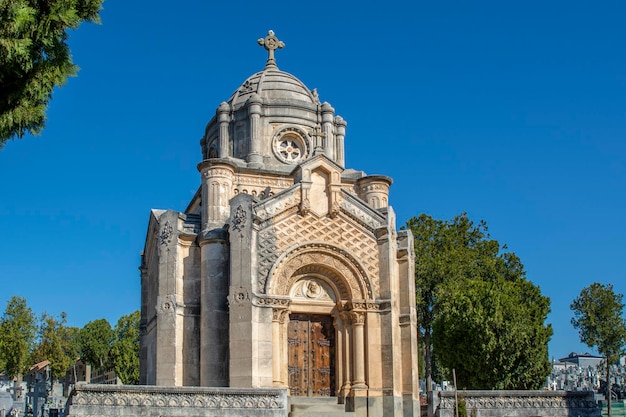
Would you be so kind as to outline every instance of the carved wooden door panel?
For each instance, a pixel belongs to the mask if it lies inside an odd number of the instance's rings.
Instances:
[[[291,314],[288,329],[288,352],[289,362],[288,367],[290,392],[292,396],[330,396],[335,395],[334,376],[334,330],[331,317],[322,315]]]

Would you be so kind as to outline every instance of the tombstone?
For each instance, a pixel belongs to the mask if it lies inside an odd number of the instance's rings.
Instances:
[[[13,406],[14,402],[11,395],[7,392],[0,392],[0,417],[4,417],[9,413]]]

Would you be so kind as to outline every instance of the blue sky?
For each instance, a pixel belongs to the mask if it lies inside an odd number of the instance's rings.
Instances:
[[[626,2],[615,1],[591,3],[579,1],[471,2],[390,1],[382,3],[346,2],[228,2],[137,0],[131,2],[106,0],[101,25],[85,24],[71,34],[69,43],[80,74],[54,93],[44,134],[9,142],[0,153],[0,305],[3,310],[10,295],[23,295],[38,314],[67,312],[69,324],[79,326],[102,317],[112,322],[140,307],[139,266],[150,208],[183,210],[199,185],[200,137],[213,112],[248,76],[264,67],[267,52],[255,42],[271,28],[287,46],[276,53],[278,67],[298,77],[347,120],[346,166],[395,178],[390,200],[398,216],[398,225],[423,212],[442,219],[466,211],[473,220],[486,219],[492,236],[520,256],[529,277],[552,300],[550,356],[561,357],[572,351],[586,352],[570,322],[569,305],[582,288],[595,281],[613,284],[618,293],[626,293],[626,53]]]

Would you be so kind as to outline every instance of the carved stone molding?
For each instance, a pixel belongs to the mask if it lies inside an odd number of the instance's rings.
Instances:
[[[301,216],[305,216],[310,212],[311,208],[311,204],[309,199],[307,198],[303,200],[302,200],[299,207],[299,213]]]
[[[261,307],[278,307],[285,308],[289,307],[291,300],[288,298],[256,296],[253,299],[253,305]]]
[[[231,294],[227,298],[230,306],[239,306],[250,303],[250,296],[247,290],[242,287],[232,289]]]
[[[364,325],[366,316],[364,312],[359,312],[354,311],[350,312],[351,322],[351,323],[355,325]]]
[[[159,235],[160,246],[161,245],[163,246],[169,244],[172,240],[174,229],[168,219],[161,228]]]
[[[179,306],[175,295],[171,294],[162,297],[158,297],[156,305],[157,315],[170,314],[176,314],[177,310]]]
[[[205,177],[210,178],[222,177],[223,178],[231,178],[235,172],[229,169],[221,168],[214,167],[216,168],[210,168],[204,171],[203,173]]]
[[[532,415],[538,414],[556,416],[569,416],[573,415],[588,416],[600,416],[600,412],[593,397],[592,392],[538,391],[462,391],[457,394],[465,401],[468,410],[477,410],[479,414],[500,415],[507,410],[515,410],[516,415],[520,415],[521,410],[526,409]],[[453,416],[455,404],[454,392],[442,391],[438,394],[440,398],[439,410],[441,416]],[[539,410],[546,410],[539,414]],[[496,410],[504,410],[499,412]]]
[[[242,231],[245,227],[247,215],[247,213],[243,206],[244,205],[239,205],[236,210],[234,216],[233,214],[232,226],[232,230],[237,231]]]
[[[295,283],[290,290],[290,296],[294,299],[298,299],[306,301],[327,302],[336,302],[336,296],[332,288],[324,281],[316,278],[305,278]]]
[[[247,390],[243,389],[179,387],[133,386],[107,386],[94,384],[84,385],[79,383],[69,400],[69,415],[80,417],[90,415],[97,409],[99,415],[115,416],[122,415],[129,415],[129,409],[135,409],[135,415],[150,416],[166,416],[170,408],[170,413],[177,411],[172,415],[181,415],[179,409],[189,410],[193,415],[204,416],[213,415],[210,410],[222,409],[234,411],[223,415],[234,416],[243,413],[253,415],[257,409],[263,416],[284,415],[280,413],[267,413],[271,410],[279,411],[286,408],[286,390],[253,389]]]
[[[254,207],[254,211],[259,223],[271,222],[276,220],[276,216],[278,216],[292,208],[298,206],[299,201],[299,197],[298,193],[286,193],[269,200],[261,202]]]
[[[280,324],[284,324],[289,313],[289,309],[279,308],[274,308],[272,311],[273,316],[273,321],[279,322]]]

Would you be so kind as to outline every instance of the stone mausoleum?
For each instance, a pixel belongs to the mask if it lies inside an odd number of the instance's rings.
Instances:
[[[288,397],[333,397],[356,415],[419,416],[413,238],[408,231],[397,231],[395,215],[388,202],[391,178],[346,168],[344,146],[346,123],[328,102],[321,102],[316,91],[306,87],[298,78],[277,68],[274,52],[285,45],[271,32],[258,42],[268,51],[266,67],[246,79],[227,100],[218,106],[201,139],[202,159],[198,166],[202,183],[185,211],[152,210],[141,264],[141,384],[160,386],[229,387],[245,389],[285,388]]]

